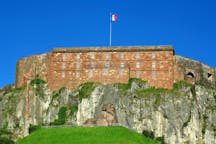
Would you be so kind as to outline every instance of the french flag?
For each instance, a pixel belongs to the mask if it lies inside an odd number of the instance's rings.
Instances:
[[[116,21],[118,19],[118,15],[116,14],[112,14],[111,20],[114,21]]]

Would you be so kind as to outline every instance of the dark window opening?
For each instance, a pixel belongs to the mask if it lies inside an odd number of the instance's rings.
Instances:
[[[188,78],[194,78],[195,77],[193,73],[192,72],[188,72],[187,75]]]
[[[208,73],[208,78],[209,80],[212,76],[212,74],[210,73]]]

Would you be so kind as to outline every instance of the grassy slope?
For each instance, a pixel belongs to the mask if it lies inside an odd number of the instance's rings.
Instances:
[[[16,144],[156,144],[158,143],[150,139],[146,138],[142,135],[128,129],[122,127],[116,126],[111,126],[109,127],[94,127],[90,128],[86,127],[68,128],[51,128],[47,129],[43,128],[38,130],[34,132],[28,136],[18,141]]]

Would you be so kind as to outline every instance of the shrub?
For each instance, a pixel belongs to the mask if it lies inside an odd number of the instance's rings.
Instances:
[[[142,134],[146,137],[153,139],[154,139],[160,142],[160,144],[166,144],[165,141],[164,136],[160,137],[156,137],[154,136],[154,132],[152,131],[143,130]]]
[[[3,135],[10,135],[13,134],[9,131],[5,129],[0,129],[0,136]]]
[[[59,92],[59,94],[63,92],[64,90],[65,92],[66,87],[62,87],[58,90]]]
[[[74,106],[73,104],[70,108],[70,112],[71,110],[70,114],[72,115],[76,112],[78,111],[78,105],[76,103]]]
[[[29,131],[29,133],[31,133],[41,128],[41,125],[34,125],[30,124]]]
[[[143,130],[142,134],[146,137],[153,139],[154,139],[154,132],[152,131]]]
[[[15,144],[15,142],[7,138],[1,137],[0,138],[0,144]]]
[[[3,129],[7,129],[8,127],[8,121],[7,120],[4,122]]]
[[[88,82],[80,85],[79,93],[79,97],[80,101],[82,98],[86,98],[90,96],[93,90],[95,89],[96,85],[96,84],[92,82]]]
[[[164,136],[160,137],[158,137],[155,139],[161,143],[159,144],[166,144],[165,141]]]
[[[52,92],[53,99],[54,98],[55,98],[59,97],[62,92],[67,88],[63,87],[59,89]]]
[[[67,107],[61,107],[59,110],[58,115],[58,119],[56,119],[53,123],[52,121],[51,125],[61,125],[65,124],[66,120],[66,115]]]
[[[39,78],[38,78],[31,80],[30,85],[31,83],[31,87],[32,85],[35,89],[35,94],[38,95],[38,96],[43,98],[44,96],[44,92],[43,88],[45,83],[47,83],[45,81]]]
[[[0,144],[14,144],[14,142],[8,138],[12,137],[11,136],[12,134],[13,133],[5,129],[0,129]],[[4,135],[4,137],[1,136]]]
[[[39,85],[44,85],[46,83],[43,79],[37,78],[32,80],[31,80],[30,84],[32,85],[30,86]]]

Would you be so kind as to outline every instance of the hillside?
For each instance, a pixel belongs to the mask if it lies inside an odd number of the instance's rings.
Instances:
[[[125,128],[117,126],[110,126],[108,127],[87,127],[65,128],[43,128],[38,130],[34,132],[28,136],[18,141],[16,144],[69,144],[157,144],[157,142],[150,139],[146,138],[140,134]]]
[[[117,124],[134,130],[139,133],[151,134],[156,138],[163,138],[167,144],[181,144],[185,143],[196,144],[211,144],[216,143],[216,87],[207,86],[203,82],[191,84],[184,81],[179,81],[175,83],[173,89],[156,88],[150,87],[148,83],[140,79],[131,78],[127,84],[118,83],[116,84],[102,84],[89,82],[82,84],[76,89],[61,88],[52,92],[44,80],[38,78],[30,81],[28,87],[15,88],[11,86],[5,88],[0,91],[0,126],[13,132],[12,138],[16,140],[28,135],[30,125],[64,125],[62,124],[77,126],[113,125]]]

